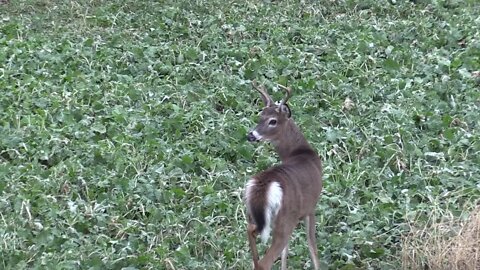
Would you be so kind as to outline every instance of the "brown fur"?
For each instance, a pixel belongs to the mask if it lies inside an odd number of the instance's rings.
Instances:
[[[315,239],[315,209],[322,190],[322,167],[320,158],[308,143],[290,116],[290,111],[286,104],[276,105],[269,101],[270,106],[262,111],[258,125],[254,130],[261,138],[261,140],[270,141],[274,146],[281,159],[281,164],[272,167],[253,176],[254,182],[246,199],[248,219],[248,237],[255,269],[271,269],[274,262],[287,247],[290,236],[300,220],[305,219],[307,226],[307,231],[310,254],[315,269],[319,268]],[[257,234],[261,232],[265,223],[261,219],[261,214],[265,214],[267,190],[272,182],[278,182],[283,192],[281,206],[277,216],[272,219],[273,230],[272,244],[262,259],[259,260],[255,241]],[[264,90],[261,94],[265,102],[272,100]],[[282,257],[282,269],[286,269],[286,252]],[[272,119],[276,119],[276,125],[269,124]],[[249,138],[256,137],[251,132]]]

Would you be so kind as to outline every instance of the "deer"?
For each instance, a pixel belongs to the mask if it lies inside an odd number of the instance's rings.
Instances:
[[[259,92],[265,106],[262,110],[256,127],[247,134],[247,141],[252,142],[264,141],[273,144],[281,163],[258,173],[248,180],[245,187],[244,198],[246,206],[247,228],[247,236],[255,270],[269,270],[281,255],[281,269],[286,270],[289,238],[301,220],[305,221],[310,256],[315,270],[320,268],[317,254],[315,220],[315,210],[322,191],[322,163],[320,157],[307,141],[301,131],[292,118],[290,109],[287,103],[291,95],[291,89],[279,84],[278,87],[286,91],[286,95],[281,102],[275,103],[266,90],[264,86],[259,86],[254,79],[252,86]],[[261,260],[259,258],[255,239],[260,235],[262,242],[266,243],[273,229],[272,241]]]

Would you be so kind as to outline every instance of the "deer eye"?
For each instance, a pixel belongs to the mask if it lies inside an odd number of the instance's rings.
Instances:
[[[277,120],[275,119],[271,119],[268,124],[270,126],[275,126],[277,124]]]

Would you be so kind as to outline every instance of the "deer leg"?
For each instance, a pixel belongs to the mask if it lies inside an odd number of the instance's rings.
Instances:
[[[288,221],[282,220],[282,222],[276,222],[273,232],[273,237],[271,246],[269,247],[264,256],[259,262],[260,269],[269,270],[272,266],[275,261],[280,255],[283,250],[287,248],[288,242],[291,235],[299,220],[292,221]],[[286,256],[285,258],[285,265],[286,263]],[[283,259],[282,262],[283,265]]]
[[[258,253],[256,245],[256,238],[257,234],[256,229],[256,225],[249,223],[247,227],[247,234],[250,248],[254,265],[254,269],[258,269],[258,259],[259,261]]]
[[[288,248],[288,242],[287,244],[282,251],[281,256],[281,270],[287,270],[287,264]]]
[[[317,252],[316,239],[315,218],[314,214],[312,213],[305,217],[305,221],[307,232],[308,243],[310,254],[311,259],[315,270],[319,270],[319,262]]]

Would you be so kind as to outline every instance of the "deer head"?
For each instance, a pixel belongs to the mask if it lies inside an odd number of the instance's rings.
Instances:
[[[259,121],[256,127],[248,133],[247,138],[248,141],[252,142],[264,140],[265,141],[276,141],[283,131],[291,116],[291,112],[287,102],[291,94],[291,89],[281,85],[277,85],[281,88],[286,91],[286,96],[282,101],[276,104],[266,91],[264,87],[258,86],[254,80],[251,85],[260,93],[265,106],[261,112]]]

